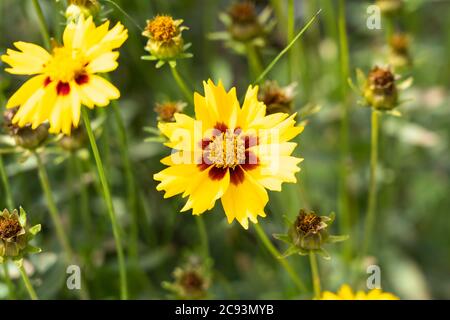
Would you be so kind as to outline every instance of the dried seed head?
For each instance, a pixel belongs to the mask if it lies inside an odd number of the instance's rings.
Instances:
[[[17,219],[9,218],[3,218],[5,219],[0,219],[0,239],[5,240],[15,237],[19,234],[22,229],[22,227]]]
[[[389,42],[391,49],[398,53],[400,53],[407,54],[409,49],[410,42],[409,37],[405,34],[399,33],[395,33],[389,40]]]
[[[292,113],[292,107],[293,101],[295,97],[295,90],[296,84],[294,83],[286,87],[280,87],[276,81],[266,81],[262,87],[258,97],[260,101],[263,101],[267,108],[266,113],[268,114],[272,114],[280,112],[288,113],[288,114]]]
[[[363,94],[365,98],[367,103],[371,106],[377,109],[384,110],[390,110],[398,105],[398,95],[396,86],[395,81],[395,77],[391,70],[387,68],[381,68],[376,65],[369,73],[364,90]]]
[[[321,217],[316,215],[314,212],[308,213],[307,213],[303,210],[301,210],[295,221],[295,227],[297,231],[297,232],[307,235],[305,234],[311,233],[315,234],[319,232],[327,226],[323,223]]]
[[[229,26],[229,31],[233,39],[244,42],[249,41],[263,35],[264,33],[264,29],[259,22],[258,17],[255,6],[252,2],[248,1],[233,3],[228,12],[231,19],[231,23]]]
[[[199,292],[203,292],[204,288],[204,281],[202,277],[196,272],[191,270],[186,272],[182,274],[181,278],[179,280],[180,284],[188,295],[190,296],[194,296]]]
[[[409,53],[410,43],[410,39],[408,35],[401,33],[396,33],[391,37],[389,41],[390,51],[389,58],[389,62],[394,68],[398,69],[409,66],[413,63]]]
[[[255,6],[253,2],[247,1],[243,1],[245,2],[239,2],[232,5],[229,10],[229,13],[234,23],[253,23],[257,21],[257,15]]]
[[[158,115],[158,119],[159,121],[168,122],[172,122],[176,119],[174,119],[174,114],[182,112],[184,108],[185,108],[187,104],[183,102],[179,101],[166,101],[168,102],[160,103],[156,103],[154,110]]]
[[[7,109],[4,113],[4,126],[9,135],[13,137],[16,143],[16,145],[26,149],[34,149],[41,145],[48,137],[48,124],[39,125],[36,129],[32,129],[31,125],[27,125],[23,127],[19,126],[12,121],[19,108],[17,107],[15,108]]]

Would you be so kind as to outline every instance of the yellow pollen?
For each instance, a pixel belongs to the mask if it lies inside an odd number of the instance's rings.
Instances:
[[[173,38],[179,34],[179,30],[172,17],[168,16],[158,16],[149,22],[146,28],[152,36],[154,40],[159,41],[169,41]]]
[[[85,67],[85,60],[81,54],[75,50],[63,47],[54,48],[52,58],[46,67],[45,73],[48,74],[52,81],[59,81],[67,83],[75,79],[77,75],[82,74]]]
[[[243,138],[229,130],[226,132],[214,137],[211,142],[208,146],[207,151],[208,152],[207,156],[211,164],[213,164],[219,168],[235,168],[237,165],[245,163],[245,141]]]

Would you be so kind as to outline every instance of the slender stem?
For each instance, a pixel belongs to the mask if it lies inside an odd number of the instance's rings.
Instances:
[[[40,5],[38,0],[32,0],[38,19],[40,31],[41,32],[44,43],[47,49],[50,49],[50,36],[48,31],[48,27]]]
[[[183,79],[178,72],[178,70],[174,67],[171,66],[170,68],[173,76],[177,84],[185,96],[185,97],[190,104],[193,105],[193,95],[189,89],[189,88]]]
[[[255,229],[260,239],[266,248],[271,254],[282,266],[286,271],[290,277],[292,281],[293,281],[300,291],[306,291],[306,288],[303,282],[286,259],[281,258],[280,259],[281,255],[269,239],[259,224],[254,224]]]
[[[112,101],[111,105],[112,105],[115,121],[118,128],[119,138],[119,148],[123,165],[124,166],[127,190],[128,207],[132,215],[132,219],[130,237],[130,255],[136,260],[138,257],[138,248],[139,230],[138,226],[139,222],[138,219],[138,194],[136,188],[135,176],[132,169],[131,158],[129,152],[129,148],[128,139],[124,122],[120,113],[120,109],[117,101]]]
[[[97,145],[91,126],[89,117],[86,108],[82,108],[82,113],[84,124],[85,124],[92,150],[95,160],[100,181],[102,188],[104,199],[106,203],[110,220],[111,220],[112,227],[118,258],[120,277],[120,281],[121,299],[124,300],[128,299],[127,276],[124,256],[119,227],[109,187]]]
[[[209,248],[208,237],[204,221],[202,216],[197,216],[195,218],[199,234],[202,250],[203,257],[205,261],[209,259],[210,257]]]
[[[0,155],[0,174],[5,194],[5,198],[7,206],[11,211],[14,207],[14,203],[13,202],[12,195],[8,179],[4,165],[3,159]]]
[[[29,295],[32,300],[38,300],[38,297],[33,287],[27,274],[22,263],[22,265],[20,265],[19,269],[21,276]]]
[[[310,264],[311,268],[312,282],[313,282],[314,294],[316,299],[320,299],[321,295],[321,288],[319,270],[317,261],[315,253],[311,250],[309,253]]]
[[[291,42],[294,38],[295,34],[295,4],[294,0],[288,0],[288,9],[287,30],[287,43]],[[289,53],[289,63],[290,67],[288,69],[290,82],[294,80],[295,70],[294,72],[295,66],[295,59],[296,53],[294,49],[294,47]]]
[[[40,156],[36,151],[34,153],[37,163],[39,177],[42,188],[43,189],[50,215],[53,223],[55,227],[58,240],[64,251],[65,257],[68,264],[77,263],[74,253],[66,234],[61,218],[54,199],[47,172]],[[89,295],[87,291],[87,286],[82,279],[82,286],[79,294],[82,299],[88,299]]]
[[[82,213],[81,212],[81,217],[84,227],[88,239],[92,239],[93,232],[92,231],[92,222],[90,209],[89,204],[89,196],[83,182],[83,170],[81,161],[75,154],[71,154],[71,157],[73,157],[74,164],[74,168],[76,175],[81,180],[80,189],[80,205]]]
[[[369,186],[368,205],[364,237],[363,248],[362,255],[366,255],[369,249],[373,231],[375,219],[376,203],[377,197],[376,174],[378,158],[378,154],[379,114],[378,110],[372,110],[371,125],[371,145],[370,168],[370,179]]]
[[[277,63],[291,48],[295,43],[309,27],[315,20],[320,13],[321,11],[320,9],[308,22],[297,34],[291,42],[276,56],[255,81],[254,84],[256,84],[260,83]]]
[[[8,261],[5,261],[1,264],[3,265],[3,269],[4,279],[8,289],[9,298],[12,300],[15,299],[15,295],[14,286],[13,282],[12,282],[9,274]]]
[[[253,78],[255,78],[260,74],[263,72],[263,68],[262,64],[261,59],[257,50],[254,45],[248,43],[247,48],[247,54],[250,73],[251,74]]]
[[[50,215],[56,230],[57,236],[60,243],[63,248],[66,258],[68,262],[72,262],[73,256],[73,251],[71,247],[65,231],[52,193],[48,176],[47,172],[41,158],[38,153],[34,153],[37,162],[38,172],[41,185],[43,189]]]
[[[349,76],[349,54],[347,33],[346,26],[346,19],[345,0],[339,0],[338,15],[338,29],[340,53],[341,93],[342,106],[341,113],[340,136],[340,151],[341,155],[340,164],[340,176],[339,199],[339,208],[342,216],[341,223],[341,229],[343,234],[349,234],[351,229],[351,222],[349,206],[348,185],[348,168],[347,164],[350,156],[349,137],[349,101],[347,80]],[[351,244],[348,240],[344,246],[344,254],[348,259],[351,254]]]

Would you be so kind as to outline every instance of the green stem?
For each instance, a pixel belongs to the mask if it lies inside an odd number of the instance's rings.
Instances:
[[[50,215],[56,230],[57,236],[60,243],[63,248],[67,261],[71,263],[74,255],[62,223],[55,201],[52,193],[48,176],[47,172],[41,158],[38,153],[34,153],[37,162],[38,172],[41,185],[43,189]]]
[[[46,48],[50,50],[50,36],[48,31],[48,27],[40,5],[38,0],[32,0],[34,8],[36,12],[38,19],[40,31]]]
[[[124,255],[122,246],[119,226],[113,204],[109,187],[97,145],[91,126],[89,117],[86,108],[82,108],[82,113],[84,124],[85,124],[92,150],[95,160],[100,181],[102,188],[104,199],[106,203],[110,220],[111,220],[112,227],[118,258],[120,277],[120,285],[121,299],[124,300],[128,299],[127,276]]]
[[[269,239],[262,228],[259,224],[254,224],[255,229],[260,239],[266,248],[271,254],[282,266],[286,271],[290,277],[292,281],[293,281],[300,291],[306,291],[306,288],[302,281],[291,266],[286,259],[282,258],[281,259],[281,255]]]
[[[315,20],[320,13],[321,11],[320,9],[308,22],[297,34],[291,42],[276,56],[255,81],[254,84],[256,84],[260,83],[277,63],[291,48],[295,43],[303,34]]]
[[[252,76],[252,78],[256,78],[257,76],[263,72],[263,68],[261,60],[258,52],[254,45],[248,43],[247,48],[247,54],[250,73]]]
[[[368,205],[367,214],[365,227],[363,247],[362,253],[364,257],[370,248],[370,244],[374,227],[376,206],[377,195],[376,176],[377,165],[378,159],[378,152],[379,116],[379,112],[373,109],[371,120],[371,145],[370,168],[370,177],[369,186]]]
[[[139,237],[138,204],[135,176],[132,169],[131,158],[129,152],[129,148],[128,139],[124,122],[120,113],[120,109],[117,101],[112,101],[111,103],[113,110],[116,123],[119,135],[119,148],[123,165],[124,166],[127,191],[128,206],[131,211],[132,219],[130,237],[130,256],[137,260],[138,258],[138,241]]]
[[[32,300],[38,300],[38,296],[37,295],[23,266],[23,265],[24,264],[20,265],[19,269],[21,276],[29,295]]]
[[[288,9],[287,32],[287,43],[291,42],[294,38],[295,34],[295,4],[294,0],[288,0]],[[290,67],[288,68],[289,78],[291,82],[294,81],[296,65],[296,59],[295,61],[296,53],[293,47],[293,49],[289,52],[289,65]]]
[[[209,248],[208,237],[204,221],[202,216],[197,216],[195,218],[199,234],[202,250],[203,257],[205,261],[209,259],[210,257]]]
[[[193,95],[189,89],[189,88],[183,79],[178,72],[178,71],[175,66],[173,67],[171,66],[170,68],[173,76],[177,84],[185,96],[185,97],[190,104],[193,105],[194,101],[193,100]]]
[[[62,221],[54,199],[49,180],[47,172],[41,158],[37,152],[34,152],[35,157],[37,162],[38,172],[41,185],[43,189],[50,215],[55,228],[58,240],[64,251],[66,260],[68,264],[77,264],[75,257],[74,252],[66,235]],[[82,279],[82,286],[79,294],[80,294],[81,299],[88,299],[89,295],[86,285]]]
[[[349,206],[348,183],[348,168],[347,164],[350,156],[349,137],[349,101],[347,80],[349,76],[349,52],[346,25],[346,19],[345,0],[339,0],[338,17],[338,31],[340,52],[341,94],[342,106],[341,113],[340,136],[340,158],[340,176],[339,199],[339,207],[342,217],[340,226],[343,234],[349,234],[351,229],[351,222]],[[344,254],[349,260],[351,253],[351,244],[348,240],[344,246]]]
[[[8,289],[8,294],[10,299],[13,300],[15,299],[15,295],[14,286],[13,282],[12,282],[9,274],[8,261],[5,261],[1,264],[3,265],[3,269],[4,279]]]
[[[319,270],[317,261],[315,253],[312,251],[309,252],[309,257],[311,269],[312,280],[314,291],[315,299],[320,299],[321,295],[321,288]]]
[[[14,205],[11,191],[8,179],[4,165],[3,159],[0,155],[0,174],[5,194],[5,198],[6,202],[7,205],[10,210],[14,209]]]

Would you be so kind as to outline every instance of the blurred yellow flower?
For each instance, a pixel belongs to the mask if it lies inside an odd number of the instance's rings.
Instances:
[[[31,124],[33,129],[37,128],[40,124],[49,121],[51,133],[58,133],[62,132],[69,135],[72,127],[78,127],[80,119],[80,112],[82,104],[90,108],[107,106],[111,100],[119,98],[120,94],[119,90],[109,82],[95,74],[109,72],[115,70],[118,65],[117,61],[119,53],[113,50],[120,47],[128,37],[128,32],[120,22],[109,31],[109,20],[97,28],[90,17],[86,19],[82,16],[77,21],[69,23],[65,29],[63,36],[63,45],[55,47],[51,53],[39,46],[31,43],[21,42],[13,43],[19,51],[8,49],[6,54],[0,58],[12,67],[5,70],[15,75],[35,75],[25,83],[8,101],[6,108],[20,107],[12,122],[22,127]]]
[[[355,294],[349,285],[343,284],[336,294],[328,291],[322,292],[322,300],[399,300],[398,297],[390,293],[384,292],[378,289],[373,289],[366,293],[362,291],[358,291]]]
[[[199,215],[214,207],[216,200],[220,199],[229,223],[236,219],[246,230],[248,227],[248,219],[255,224],[258,216],[265,217],[264,208],[268,201],[268,195],[266,189],[280,191],[282,182],[296,183],[295,173],[300,171],[298,165],[302,159],[291,156],[297,144],[289,141],[302,132],[304,127],[295,127],[295,114],[291,116],[284,113],[278,113],[266,116],[266,106],[258,100],[258,87],[249,86],[242,108],[239,104],[234,87],[227,93],[220,81],[217,86],[210,80],[204,84],[205,97],[195,92],[195,119],[183,114],[175,113],[173,123],[159,123],[159,129],[170,140],[165,144],[174,149],[171,156],[164,158],[161,162],[169,167],[154,175],[154,180],[161,181],[156,190],[165,190],[165,198],[180,194],[188,199],[186,205],[182,208],[182,212],[192,209],[193,215]]]

